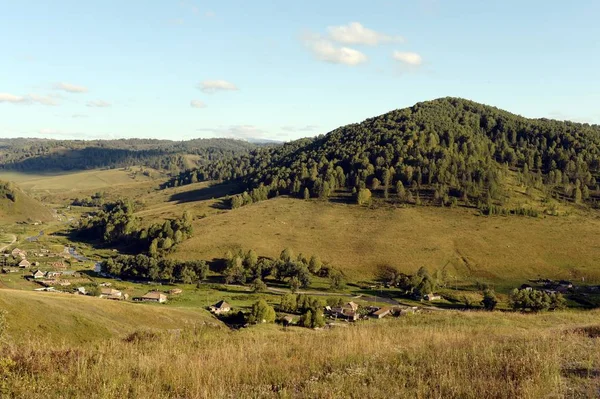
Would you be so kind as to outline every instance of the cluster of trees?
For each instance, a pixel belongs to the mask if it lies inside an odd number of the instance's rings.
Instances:
[[[298,324],[304,327],[311,328],[317,328],[325,325],[325,320],[323,312],[324,304],[321,299],[300,294],[296,295],[292,294],[287,294],[281,297],[281,301],[278,309],[282,312],[300,314],[301,316]]]
[[[295,256],[291,249],[286,248],[281,253],[278,259],[260,258],[254,250],[245,251],[227,252],[225,259],[225,266],[222,272],[227,284],[233,283],[244,284],[251,282],[256,291],[263,291],[266,287],[263,281],[272,276],[279,281],[287,283],[293,291],[310,286],[312,275],[330,278],[332,288],[341,288],[345,281],[344,275],[338,270],[323,264],[319,257],[313,254],[309,259],[302,254]]]
[[[129,200],[119,200],[113,203],[105,203],[103,208],[90,218],[82,218],[79,228],[74,234],[78,237],[93,240],[100,240],[106,244],[123,244],[131,247],[135,250],[146,251],[152,256],[156,256],[172,248],[192,235],[192,215],[186,210],[182,217],[154,224],[149,227],[141,227],[141,220],[135,216],[135,204]]]
[[[566,302],[561,293],[549,293],[542,291],[533,289],[529,289],[514,289],[509,296],[509,301],[512,308],[516,310],[537,312],[547,310],[553,310],[562,309],[566,306]]]
[[[249,315],[247,319],[248,323],[255,324],[266,323],[270,323],[274,322],[276,318],[276,314],[274,308],[268,304],[265,300],[261,299],[253,304]]]
[[[144,166],[164,171],[176,172],[223,159],[235,157],[257,147],[256,145],[240,140],[224,139],[200,139],[185,141],[156,140],[148,139],[96,140],[91,141],[67,140],[21,139],[0,139],[0,168],[27,171],[48,170],[81,170],[99,168],[112,168],[134,166]]]
[[[98,192],[89,197],[77,198],[72,201],[72,205],[76,206],[89,207],[101,207],[104,203],[104,193]]]
[[[206,262],[202,261],[179,261],[170,259],[153,257],[140,254],[135,256],[121,255],[117,257],[106,260],[101,264],[101,270],[105,273],[127,279],[140,280],[179,282],[188,284],[197,283],[206,278],[209,268]]]
[[[388,265],[381,265],[378,269],[376,277],[378,281],[382,282],[384,284],[397,287],[404,291],[405,294],[417,297],[421,297],[428,294],[434,293],[438,285],[438,278],[429,273],[426,268],[422,267],[413,275],[406,274],[401,272],[395,267]]]
[[[494,205],[481,205],[480,208],[481,213],[485,215],[499,215],[503,216],[514,215],[534,217],[538,217],[539,213],[537,209],[527,208],[521,207],[512,209],[500,206]]]
[[[597,179],[600,171],[600,127],[577,123],[525,118],[492,107],[457,98],[445,98],[422,103],[337,129],[324,136],[296,141],[279,147],[260,149],[236,158],[221,160],[181,174],[168,182],[167,186],[186,184],[194,180],[214,179],[223,180],[241,179],[248,187],[247,193],[231,201],[234,207],[280,194],[287,194],[303,198],[327,198],[336,190],[356,190],[358,197],[362,190],[369,189],[372,194],[402,202],[441,205],[462,203],[467,205],[503,203],[502,181],[509,169],[520,172],[523,181],[561,199],[579,202],[594,201],[592,191],[599,191]]]

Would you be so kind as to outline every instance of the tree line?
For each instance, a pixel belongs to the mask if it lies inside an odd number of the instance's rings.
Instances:
[[[241,140],[225,139],[198,139],[186,141],[155,140],[149,139],[93,140],[88,141],[76,140],[21,139],[0,139],[0,169],[8,169],[22,171],[57,170],[83,170],[99,168],[113,168],[135,166],[142,166],[176,173],[196,166],[245,153],[258,146]]]
[[[112,276],[117,276],[125,279],[158,281],[179,282],[187,284],[197,283],[206,279],[209,269],[207,263],[201,260],[187,261],[181,261],[164,258],[160,258],[139,254],[134,256],[122,255],[112,258],[106,260],[101,263],[101,268],[102,272]]]
[[[192,224],[193,218],[189,211],[185,211],[182,217],[153,224],[148,227],[142,227],[140,219],[134,214],[136,206],[132,201],[120,199],[114,202],[104,204],[102,209],[87,218],[82,218],[78,228],[73,231],[75,238],[100,241],[107,245],[124,245],[135,251],[145,251],[151,256],[157,256],[170,250],[175,246],[193,235]]]

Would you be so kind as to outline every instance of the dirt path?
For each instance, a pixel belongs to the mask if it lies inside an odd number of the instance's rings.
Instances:
[[[7,235],[12,237],[12,241],[8,244],[4,245],[5,246],[0,247],[0,252],[4,251],[4,250],[12,245],[16,242],[17,238],[17,236],[13,234],[7,234]]]

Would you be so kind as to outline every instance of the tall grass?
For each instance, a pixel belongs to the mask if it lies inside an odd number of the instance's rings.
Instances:
[[[569,322],[576,318],[576,325],[588,325],[600,314],[537,316],[450,312],[439,315],[424,315],[317,331],[295,328],[285,329],[275,326],[260,326],[240,331],[228,331],[208,326],[174,332],[139,332],[122,338],[76,346],[40,339],[5,346],[2,356],[9,360],[5,372],[7,391],[16,397],[34,398],[61,397],[88,398],[139,397],[210,398],[302,397],[336,398],[345,397],[380,398],[516,398],[593,397],[600,396],[600,344],[590,328],[576,329]]]

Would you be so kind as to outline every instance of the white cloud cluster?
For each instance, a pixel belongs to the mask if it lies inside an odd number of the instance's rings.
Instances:
[[[341,64],[352,66],[362,64],[368,61],[367,55],[357,49],[345,46],[343,45],[355,45],[376,46],[388,43],[402,43],[406,40],[401,36],[395,35],[391,35],[373,30],[364,26],[358,22],[350,22],[349,24],[337,26],[328,26],[326,35],[321,35],[312,33],[308,33],[303,36],[303,41],[305,45],[313,54],[317,59],[325,62]],[[395,51],[392,55],[393,59],[407,65],[414,67],[421,65],[423,61],[419,54],[412,52],[405,52]]]
[[[205,108],[208,106],[203,102],[199,100],[193,100],[190,102],[190,106],[193,108],[199,108],[197,109]]]
[[[392,58],[397,61],[410,66],[420,66],[423,62],[422,58],[419,54],[412,52],[406,52],[394,51]]]
[[[285,131],[292,132],[310,132],[314,131],[319,128],[318,127],[317,125],[307,125],[299,127],[291,126],[283,126],[281,129]]]
[[[64,82],[60,82],[62,83],[57,83],[54,87],[54,89],[59,90],[60,90],[72,93],[84,93],[88,92],[88,88],[83,86],[76,85]]]
[[[32,104],[36,103],[49,106],[59,105],[55,98],[34,94],[30,94],[22,96],[15,95],[8,93],[0,93],[0,103],[26,104]]]
[[[221,91],[235,91],[239,90],[235,84],[228,81],[222,80],[205,80],[198,85],[198,88],[205,93],[212,94]]]
[[[331,63],[342,64],[352,66],[358,65],[368,61],[368,57],[363,53],[357,50],[347,47],[338,47],[331,41],[318,35],[305,35],[304,42],[306,46],[313,54],[319,60]]]
[[[198,131],[205,132],[213,133],[217,137],[234,138],[247,140],[248,139],[253,139],[260,138],[264,137],[267,132],[253,125],[233,125],[231,126],[215,128],[204,128],[198,129]]]
[[[86,105],[87,107],[102,108],[110,107],[111,105],[110,103],[102,100],[94,100],[93,101],[89,101]]]
[[[360,44],[372,46],[380,45],[380,43],[403,42],[404,38],[401,36],[393,36],[378,32],[365,27],[360,22],[352,22],[347,25],[337,26],[331,26],[327,28],[330,38],[336,42],[346,44]]]

